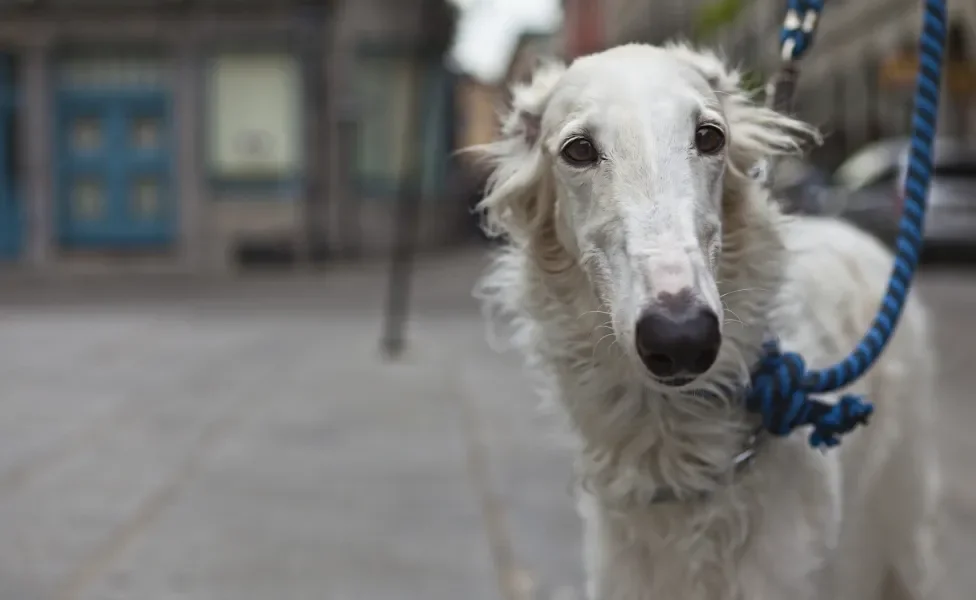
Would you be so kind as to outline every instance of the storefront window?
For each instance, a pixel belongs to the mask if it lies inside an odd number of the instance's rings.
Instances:
[[[295,55],[281,53],[231,53],[214,57],[209,74],[208,117],[208,150],[211,172],[216,179],[226,181],[282,181],[300,177],[303,165],[301,83],[300,65]]]

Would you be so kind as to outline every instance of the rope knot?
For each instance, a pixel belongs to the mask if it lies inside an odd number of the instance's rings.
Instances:
[[[804,425],[814,426],[808,442],[814,447],[832,447],[839,444],[839,436],[849,432],[859,425],[866,424],[874,408],[856,395],[845,395],[835,404],[828,404],[810,397],[805,385],[807,371],[805,362],[799,354],[790,352],[781,352],[776,343],[772,342],[764,346],[765,354],[752,378],[752,385],[746,399],[747,410],[761,414],[764,428],[774,435],[783,436]]]

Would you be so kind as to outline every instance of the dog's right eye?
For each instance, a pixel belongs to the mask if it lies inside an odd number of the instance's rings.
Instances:
[[[594,164],[600,159],[599,154],[593,143],[584,138],[575,138],[567,143],[562,149],[560,154],[565,161],[571,165],[580,167]]]
[[[706,124],[699,127],[695,133],[695,145],[699,152],[703,154],[715,154],[724,148],[725,144],[725,135],[721,129],[714,125]]]

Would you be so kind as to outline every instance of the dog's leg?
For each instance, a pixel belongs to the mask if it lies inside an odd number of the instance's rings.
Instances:
[[[604,526],[596,503],[590,495],[581,492],[578,502],[578,510],[583,526],[583,563],[586,581],[586,594],[587,600],[600,600],[599,591],[599,583],[607,569],[605,562],[606,555]]]
[[[891,584],[900,593],[890,599],[897,600],[932,600],[942,579],[941,562],[938,558],[939,521],[941,490],[940,475],[933,448],[922,448],[920,444],[905,444],[896,450],[900,455],[890,464],[883,488],[887,503],[885,514],[888,525],[887,545]]]
[[[819,600],[834,598],[829,581],[829,560],[839,544],[842,519],[841,475],[839,457],[836,453],[823,454],[809,450],[804,435],[798,432],[789,441],[779,442],[775,452],[770,452],[761,466],[766,477],[754,496],[758,498],[757,509],[750,517],[752,533],[738,563],[739,600]]]
[[[901,409],[888,415],[894,425],[884,423],[879,413],[878,426],[896,432],[889,457],[872,492],[868,510],[873,512],[876,520],[875,527],[881,534],[878,538],[881,553],[887,568],[886,588],[878,598],[885,600],[932,600],[938,597],[937,591],[942,579],[942,563],[937,556],[941,519],[942,485],[938,446],[934,432],[937,398],[933,393],[931,370],[924,355],[915,355],[908,360],[879,366],[877,376],[881,379],[874,395],[889,401],[889,409]],[[929,348],[930,344],[918,343],[919,348]],[[912,333],[912,329],[906,329],[906,335]]]
[[[740,600],[820,600],[831,597],[825,594],[823,560],[823,556],[815,556],[806,549],[795,548],[790,551],[783,547],[776,555],[754,552],[744,560],[739,569],[739,581],[740,593],[735,599]],[[769,544],[767,548],[771,549],[778,544]]]
[[[610,516],[592,496],[582,492],[578,504],[578,509],[583,521],[584,565],[586,576],[586,591],[588,600],[740,600],[731,596],[710,594],[709,590],[716,589],[700,579],[689,577],[687,553],[680,549],[664,550],[665,546],[674,547],[662,540],[652,543],[634,528],[642,526],[626,517]]]

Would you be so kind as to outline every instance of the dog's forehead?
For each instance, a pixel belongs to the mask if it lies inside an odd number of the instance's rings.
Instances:
[[[567,70],[554,92],[553,103],[562,112],[575,112],[596,108],[603,112],[611,108],[618,110],[640,110],[663,104],[692,108],[697,104],[714,104],[718,100],[703,74],[688,62],[663,49],[645,46],[617,48],[576,60]]]
[[[629,45],[615,48],[576,60],[567,69],[566,80],[577,86],[599,89],[612,93],[615,88],[648,89],[668,89],[674,86],[692,88],[704,95],[712,92],[704,74],[682,56],[668,49],[642,45]]]
[[[543,116],[543,130],[554,136],[553,143],[559,142],[565,133],[583,130],[595,135],[606,143],[620,135],[631,137],[635,128],[648,132],[692,123],[693,115],[709,108],[718,108],[718,101],[702,77],[692,77],[695,69],[675,61],[664,62],[666,68],[675,69],[664,77],[651,77],[647,73],[626,77],[627,69],[614,73],[622,65],[614,65],[607,69],[587,67],[569,70],[555,90],[552,98]]]

